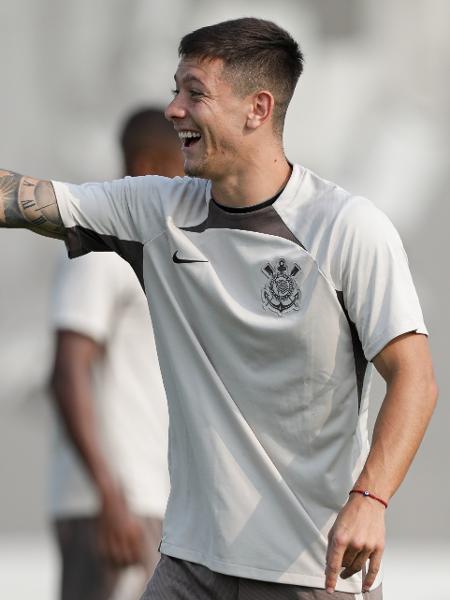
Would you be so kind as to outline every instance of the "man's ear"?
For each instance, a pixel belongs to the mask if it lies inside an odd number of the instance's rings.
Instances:
[[[273,113],[275,100],[273,96],[270,92],[263,90],[254,94],[251,100],[251,106],[247,116],[246,126],[251,129],[256,129],[271,119]]]

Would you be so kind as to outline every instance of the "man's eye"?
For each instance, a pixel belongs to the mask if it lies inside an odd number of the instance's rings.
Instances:
[[[173,96],[177,96],[179,94],[179,90],[178,89],[175,89],[171,90],[171,92]]]
[[[203,96],[202,92],[195,90],[190,90],[190,92],[189,92],[191,97],[199,97]]]

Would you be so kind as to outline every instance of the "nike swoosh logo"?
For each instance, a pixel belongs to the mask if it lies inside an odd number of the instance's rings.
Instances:
[[[183,263],[205,263],[210,261],[204,260],[200,260],[183,258],[179,258],[178,255],[178,249],[173,255],[172,259],[174,263],[180,264]]]

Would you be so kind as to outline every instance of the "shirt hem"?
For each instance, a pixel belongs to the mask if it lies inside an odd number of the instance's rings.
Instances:
[[[161,555],[162,554],[202,565],[213,571],[227,575],[248,579],[317,588],[324,589],[325,579],[325,575],[311,575],[297,572],[281,571],[264,569],[247,565],[241,565],[212,557],[207,557],[200,552],[190,549],[186,549],[163,541],[160,548]],[[352,593],[361,593],[362,582],[361,577],[356,576],[354,581],[349,581],[339,580],[336,586],[336,591]]]

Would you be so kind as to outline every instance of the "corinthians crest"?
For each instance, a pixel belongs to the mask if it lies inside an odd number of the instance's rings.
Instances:
[[[262,269],[262,271],[268,279],[268,281],[262,290],[262,300],[264,309],[273,311],[280,316],[285,313],[300,309],[301,292],[295,278],[301,269],[295,262],[290,269],[285,258],[280,258],[275,269],[269,262]]]

